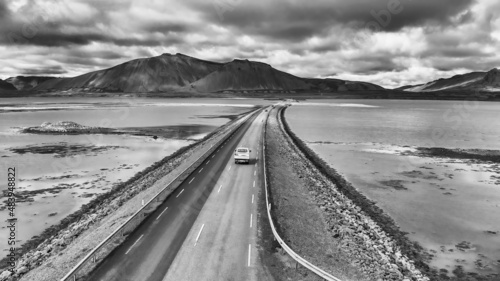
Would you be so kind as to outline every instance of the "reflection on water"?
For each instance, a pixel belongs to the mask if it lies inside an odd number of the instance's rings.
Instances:
[[[496,124],[500,114],[500,105],[495,103],[479,103],[473,112],[467,112],[467,118],[451,119],[447,110],[460,107],[462,103],[453,101],[434,102],[426,101],[358,101],[354,102],[378,107],[341,107],[321,106],[321,101],[314,105],[295,105],[287,110],[286,118],[294,132],[307,141],[316,152],[349,180],[355,187],[374,201],[396,220],[404,232],[409,232],[409,237],[424,246],[433,256],[431,266],[451,272],[458,264],[468,271],[487,274],[495,272],[500,273],[500,203],[500,163],[468,159],[423,156],[417,153],[417,147],[438,147],[500,150],[500,127]],[[331,103],[355,103],[352,101],[331,101]]]

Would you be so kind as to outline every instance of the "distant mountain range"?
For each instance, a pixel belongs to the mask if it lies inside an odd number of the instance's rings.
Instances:
[[[411,92],[424,92],[447,91],[469,91],[492,92],[500,92],[500,70],[495,68],[487,72],[473,72],[465,74],[453,76],[454,77],[443,79],[439,79],[425,84],[406,86],[396,89]]]
[[[6,79],[19,90],[26,90],[34,92],[114,92],[137,93],[164,92],[191,92],[206,93],[268,91],[273,93],[302,91],[315,92],[335,92],[385,90],[381,86],[364,82],[354,82],[335,79],[312,79],[299,77],[280,71],[265,63],[243,60],[235,60],[225,63],[212,62],[195,58],[181,54],[164,54],[160,56],[133,60],[107,69],[92,72],[75,77],[69,78],[37,77],[24,77],[20,76]]]
[[[8,82],[1,79],[0,80],[0,90],[3,91],[15,91],[16,89],[12,84]]]
[[[32,76],[19,76],[15,77],[11,77],[5,80],[7,82],[13,85],[16,89],[21,91],[30,90],[42,83],[49,80],[54,79],[56,78],[54,77]]]

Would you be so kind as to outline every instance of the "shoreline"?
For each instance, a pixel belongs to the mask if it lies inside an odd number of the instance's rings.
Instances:
[[[408,238],[406,232],[401,230],[395,221],[373,201],[359,191],[334,168],[332,167],[324,160],[291,130],[286,120],[284,110],[283,111],[283,125],[294,142],[309,159],[331,179],[335,182],[341,191],[350,198],[388,233],[396,240],[398,245],[400,245],[403,252],[414,260],[416,265],[419,270],[433,280],[496,280],[497,275],[491,274],[479,275],[473,272],[467,272],[460,268],[456,268],[448,272],[444,272],[439,268],[432,268],[429,264],[432,255],[428,252],[417,242]],[[491,150],[465,149],[429,148],[416,147],[416,151],[402,152],[401,155],[436,158],[445,158],[467,160],[475,163],[476,162],[490,161],[490,163],[498,163],[499,156],[496,154],[490,155]],[[397,190],[400,186],[398,181],[387,181],[386,183],[392,186]],[[446,273],[452,273],[449,277]]]
[[[19,262],[18,267],[22,265],[19,272],[21,276],[30,270],[35,269],[42,263],[38,258],[48,259],[55,252],[61,251],[80,235],[80,233],[75,234],[73,239],[64,239],[67,235],[70,228],[82,232],[94,224],[109,217],[109,212],[102,214],[100,218],[96,213],[99,206],[106,203],[117,203],[116,209],[125,204],[136,195],[149,188],[144,182],[153,183],[164,177],[166,173],[170,173],[179,167],[186,159],[199,152],[201,148],[205,147],[205,144],[234,124],[234,122],[230,121],[211,132],[203,138],[191,144],[181,148],[139,172],[125,182],[120,182],[109,191],[98,196],[85,205],[81,206],[79,210],[67,216],[59,223],[46,228],[40,235],[32,237],[15,250]],[[4,270],[8,267],[7,263],[7,258],[3,258],[0,262],[0,269]],[[63,235],[55,245],[51,245],[55,238]],[[44,255],[39,255],[41,248],[47,249]],[[245,112],[237,116],[244,116],[249,112]],[[19,276],[14,279],[7,280],[18,280]],[[135,190],[130,190],[133,186]],[[26,266],[29,270],[25,271]]]
[[[322,159],[303,141],[291,130],[285,116],[286,108],[281,111],[280,117],[283,122],[284,129],[293,142],[311,163],[323,174],[336,185],[337,189],[363,211],[386,233],[392,238],[401,249],[401,253],[413,261],[416,268],[433,280],[435,275],[431,268],[427,264],[424,250],[419,244],[408,239],[405,232],[401,231],[393,219],[390,217],[379,207],[372,201],[358,191],[341,175],[337,171],[331,167]]]

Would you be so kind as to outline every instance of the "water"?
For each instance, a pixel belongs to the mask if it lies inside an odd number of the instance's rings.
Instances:
[[[18,231],[17,238],[22,242],[40,233],[47,227],[56,223],[99,194],[105,192],[117,184],[128,180],[133,175],[184,146],[191,144],[230,120],[224,116],[238,114],[251,110],[254,105],[264,103],[258,100],[234,99],[126,99],[112,98],[17,98],[0,100],[0,191],[7,188],[7,167],[16,167],[19,192],[61,188],[58,192],[45,192],[31,196],[34,202],[22,202],[17,205]],[[73,121],[83,125],[119,128],[134,127],[166,127],[173,126],[182,132],[169,138],[158,138],[124,135],[36,135],[19,133],[19,127],[38,126],[45,122],[56,122],[59,121]],[[6,227],[1,227],[0,232],[1,241],[5,241],[8,233]],[[6,209],[0,212],[0,219],[3,223],[8,218]],[[12,148],[27,149],[28,153],[16,153]],[[0,249],[4,252],[8,245],[2,242]],[[186,135],[182,139],[176,135]],[[39,149],[34,151],[33,145]]]
[[[418,147],[434,147],[500,150],[500,125],[500,103],[450,101],[354,100],[322,101],[298,103],[287,110],[286,117],[293,131],[308,143],[317,153],[342,174],[359,190],[373,200],[399,223],[402,230],[410,233],[409,237],[418,242],[434,256],[430,264],[437,269],[445,268],[451,272],[458,265],[463,266],[465,270],[487,274],[500,271],[500,187],[499,183],[500,169],[499,164],[444,158],[424,157],[415,153]],[[470,250],[456,246],[463,241],[470,243]]]

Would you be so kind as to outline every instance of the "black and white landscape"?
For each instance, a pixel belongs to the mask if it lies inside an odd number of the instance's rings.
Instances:
[[[326,1],[266,0],[154,1],[118,0],[89,1],[77,0],[4,0],[0,6],[0,281],[105,280],[109,281],[214,280],[471,281],[500,280],[500,69],[500,3],[492,0],[378,0]]]

